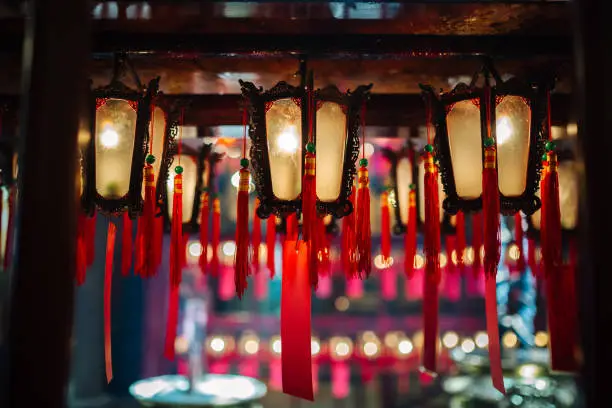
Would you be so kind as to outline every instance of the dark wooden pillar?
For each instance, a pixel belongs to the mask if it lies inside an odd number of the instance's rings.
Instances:
[[[26,3],[28,17],[24,36],[20,133],[20,166],[19,195],[14,262],[11,279],[11,304],[8,341],[9,347],[8,396],[7,407],[64,407],[69,369],[70,338],[72,325],[76,219],[77,202],[75,188],[77,164],[76,147],[80,108],[86,104],[89,49],[89,30],[90,9],[87,1],[59,0],[36,0]]]
[[[612,53],[604,46],[612,41],[609,19],[609,4],[599,0],[575,0],[573,13],[575,28],[576,93],[579,118],[578,123],[581,155],[584,162],[583,172],[580,221],[581,231],[580,266],[578,273],[582,349],[584,358],[582,385],[585,392],[586,407],[609,406],[610,396],[609,376],[612,365],[612,351],[609,334],[612,323],[612,303],[610,299],[612,280],[610,257],[610,235],[612,231],[612,220],[610,201],[610,158],[612,154],[612,138],[608,137],[612,128],[612,82],[608,79],[612,68]]]

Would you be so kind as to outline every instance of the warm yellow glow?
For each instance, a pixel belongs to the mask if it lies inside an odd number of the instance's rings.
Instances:
[[[213,337],[210,341],[209,346],[212,351],[216,353],[222,353],[224,350],[226,345],[225,344],[225,340],[220,337]]]
[[[514,332],[508,331],[503,335],[502,340],[503,345],[507,348],[515,348],[518,344],[518,338]]]
[[[259,343],[257,340],[251,339],[244,342],[244,351],[248,354],[252,355],[257,354],[257,353],[259,349]]]
[[[457,346],[459,342],[459,337],[456,333],[451,331],[446,333],[445,334],[442,339],[442,341],[443,345],[447,348],[453,348]]]
[[[330,350],[333,358],[342,360],[348,358],[352,352],[353,346],[351,339],[348,337],[332,337],[330,340]]]
[[[110,99],[96,111],[95,140],[96,180],[96,188],[99,194],[108,199],[117,199],[126,195],[129,191],[134,145],[136,121],[136,112],[127,101],[119,99]]]
[[[175,340],[175,352],[178,354],[183,354],[187,352],[189,348],[189,343],[187,339],[185,337],[181,336],[177,336]]]
[[[272,189],[275,196],[281,200],[292,200],[297,198],[301,192],[302,160],[301,108],[290,98],[275,101],[266,114],[266,124],[268,152],[272,182]]]
[[[420,348],[423,346],[424,335],[422,331],[418,331],[413,335],[413,339],[412,340],[415,347]]]
[[[183,191],[182,200],[182,222],[187,223],[191,221],[196,191],[197,177],[197,164],[193,157],[186,155],[180,155],[180,166],[183,167],[182,180]],[[168,197],[168,211],[169,219],[172,220],[172,209],[174,197],[173,195],[174,187],[175,168],[179,163],[179,157],[178,155],[174,157],[174,162],[169,171],[169,176],[167,181]],[[212,209],[212,199],[210,204]]]
[[[200,242],[196,241],[193,241],[188,244],[188,255],[192,257],[199,257],[203,252],[203,248]]]
[[[462,341],[461,346],[462,351],[466,353],[470,353],[474,351],[475,349],[475,345],[474,341],[468,338],[467,338]]]
[[[489,340],[488,339],[488,334],[484,332],[477,332],[474,338],[475,338],[475,342],[476,346],[483,349],[488,347]]]
[[[469,246],[465,248],[464,253],[464,264],[467,266],[471,266],[473,263],[475,259],[475,252],[473,247]]]
[[[234,256],[236,251],[236,243],[233,241],[227,241],[222,244],[222,251],[225,256]]]
[[[372,331],[368,330],[369,331],[364,331],[361,336],[363,340],[372,340],[377,339],[377,338],[376,334]]]
[[[524,378],[532,379],[537,377],[542,372],[542,368],[541,367],[534,364],[524,364],[519,367],[517,371],[520,376]]]
[[[152,165],[153,167],[156,184],[159,179],[165,141],[166,115],[160,107],[155,107],[152,120],[150,126],[150,133],[149,137],[152,138],[152,149],[147,153],[154,155],[156,160]],[[143,197],[144,195],[144,184],[143,182]]]
[[[398,349],[399,353],[403,355],[407,355],[411,353],[412,352],[414,347],[412,343],[409,339],[405,339],[400,341],[398,345]]]
[[[457,193],[460,198],[467,199],[474,199],[480,197],[482,192],[482,142],[480,109],[470,100],[466,100],[455,103],[446,118],[451,159],[453,168],[453,174]]]
[[[320,106],[316,113],[316,194],[320,201],[327,202],[335,201],[339,197],[341,188],[345,151],[347,136],[347,117],[340,104],[333,102],[323,102]]]
[[[391,331],[391,332],[386,333],[384,337],[384,343],[387,348],[395,348],[398,344],[400,340],[400,338],[405,337],[399,332],[395,331]]]
[[[546,347],[548,344],[549,338],[548,333],[542,331],[538,332],[537,332],[534,338],[535,345],[538,347]]]
[[[399,200],[399,204],[400,216],[402,224],[407,225],[408,223],[408,214],[409,198],[410,186],[413,182],[413,169],[411,161],[407,157],[403,157],[398,160],[396,170],[396,177],[398,197],[395,199]]]
[[[315,356],[319,354],[321,349],[320,342],[317,338],[312,338],[311,341],[311,355]]]
[[[341,312],[347,311],[350,305],[350,300],[345,296],[340,296],[335,300],[334,304],[336,309]]]
[[[514,197],[523,194],[526,186],[526,180],[530,141],[531,110],[528,104],[522,97],[510,95],[504,97],[496,108],[496,126],[498,173],[499,190],[504,196]]]
[[[377,343],[375,342],[369,341],[364,344],[363,349],[364,354],[368,357],[373,357],[377,355],[379,351],[379,347]]]
[[[418,210],[419,218],[421,222],[425,222],[425,199],[424,176],[424,164],[421,159],[418,166]],[[446,196],[443,189],[443,185],[438,177],[439,182],[438,187],[440,215],[440,222],[442,222],[444,216],[444,212],[442,204]]]
[[[508,248],[508,255],[509,259],[513,261],[517,261],[519,259],[520,255],[520,249],[517,244],[511,244]]]
[[[414,264],[413,264],[415,269],[419,269],[423,268],[425,264],[425,260],[423,256],[422,255],[417,253],[414,258]]]
[[[445,253],[441,252],[439,255],[439,263],[441,268],[447,267],[448,259]]]
[[[279,354],[281,353],[281,342],[280,338],[276,337],[278,338],[273,338],[272,342],[271,343],[271,348],[274,353]]]
[[[350,351],[348,343],[342,342],[336,345],[335,351],[337,355],[342,357],[348,355]]]
[[[364,146],[365,156],[367,158],[369,158],[374,154],[375,148],[373,144],[369,142],[366,142]]]
[[[374,266],[379,269],[386,269],[393,265],[393,261],[394,261],[393,257],[389,257],[389,258],[385,260],[381,254],[379,254],[374,257],[373,263],[374,261]]]

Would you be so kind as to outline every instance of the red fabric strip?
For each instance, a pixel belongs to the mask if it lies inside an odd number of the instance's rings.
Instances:
[[[426,272],[424,278],[423,305],[423,317],[424,337],[422,367],[423,371],[435,375],[436,371],[436,361],[438,342],[438,278],[434,275]]]
[[[107,383],[108,381],[109,384],[113,377],[112,362],[111,333],[111,301],[112,283],[113,265],[116,231],[116,227],[114,223],[110,222],[108,224],[107,240],[105,264],[104,287],[104,324],[105,362]]]
[[[503,374],[501,362],[501,352],[499,338],[499,333],[497,307],[496,284],[496,279],[494,275],[490,274],[486,274],[486,291],[485,295],[486,311],[486,323],[489,342],[489,349],[490,367],[493,386],[502,393],[505,394],[505,388],[503,380]]]
[[[200,227],[200,243],[202,247],[202,252],[199,258],[199,264],[201,273],[205,274],[207,272],[208,262],[208,243],[209,213],[210,212],[209,205],[209,196],[207,192],[202,192],[201,197]]]
[[[12,261],[13,245],[14,227],[15,205],[15,188],[17,188],[13,186],[9,188],[8,207],[8,220],[6,232],[5,248],[4,259],[4,270],[8,271],[11,265]]]
[[[313,401],[312,367],[311,360],[311,293],[308,266],[308,251],[306,243],[287,239],[283,248],[284,254],[283,259],[287,262],[283,266],[281,301],[281,342],[282,378],[283,392],[296,397]]]
[[[276,232],[276,217],[273,215],[269,215],[271,216],[267,219],[266,230],[266,239],[267,257],[266,264],[269,271],[270,277],[273,278],[275,274],[275,254]]]

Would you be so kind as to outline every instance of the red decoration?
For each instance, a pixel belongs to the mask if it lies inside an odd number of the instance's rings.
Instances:
[[[347,279],[355,277],[357,273],[356,266],[356,242],[355,225],[356,191],[355,186],[353,186],[350,198],[353,205],[353,211],[348,215],[342,218],[342,225],[341,236],[342,244],[341,251],[342,263]]]
[[[515,235],[515,242],[518,248],[518,252],[519,256],[516,262],[516,266],[519,271],[523,272],[525,268],[525,260],[523,248],[524,234],[522,224],[522,217],[520,212],[517,212],[514,217],[515,231],[514,229]]]
[[[465,216],[463,211],[459,211],[456,216],[456,233],[455,250],[457,261],[457,265],[460,271],[464,273],[464,263],[466,243],[465,220]],[[449,253],[449,255],[452,259],[452,253]]]
[[[210,204],[209,201],[209,195],[207,191],[202,191],[200,198],[200,238],[200,244],[202,248],[202,252],[200,255],[198,263],[202,274],[206,274],[208,265],[208,237]]]
[[[9,187],[8,208],[8,220],[7,224],[5,245],[4,262],[4,270],[8,271],[12,263],[13,248],[14,228],[15,204],[16,187],[14,186]],[[91,264],[88,256],[88,266]]]
[[[111,331],[111,300],[112,284],[113,264],[115,243],[116,231],[116,227],[114,223],[110,222],[108,224],[106,253],[105,264],[104,287],[104,332],[106,379],[109,384],[113,377],[112,362]]]
[[[165,357],[171,360],[175,358],[175,349],[174,345],[175,341],[178,321],[179,293],[180,284],[182,279],[182,257],[181,250],[183,250],[182,215],[182,174],[176,174],[174,178],[174,189],[173,196],[172,217],[170,251],[170,288],[165,343]]]
[[[221,216],[220,202],[219,198],[215,197],[213,201],[212,233],[211,250],[212,252],[210,265],[212,274],[214,276],[218,276],[219,270],[219,261],[218,250],[220,242]]]
[[[76,271],[75,275],[77,283],[77,285],[81,285],[85,282],[87,265],[86,253],[85,244],[85,231],[87,220],[86,215],[79,211],[77,218],[76,256]],[[0,204],[0,214],[2,211],[2,205]],[[0,199],[0,203],[3,202]]]
[[[237,296],[241,299],[245,292],[248,285],[247,280],[249,273],[248,254],[249,248],[248,201],[250,174],[247,168],[244,167],[240,169],[240,178],[238,191],[237,214],[237,223],[235,239],[236,241],[235,272],[234,276]]]
[[[404,271],[407,278],[410,279],[414,276],[414,260],[417,248],[417,222],[416,199],[416,193],[413,188],[410,190],[408,200],[408,221],[405,239],[405,265]]]
[[[472,215],[472,245],[474,253],[474,260],[472,264],[472,268],[474,276],[476,276],[480,273],[480,269],[482,265],[481,253],[482,243],[483,245],[482,238],[483,229],[482,218],[482,214],[483,213],[479,212]]]
[[[155,187],[154,170],[152,165],[147,163],[144,169],[145,193],[145,198],[143,215],[139,219],[137,242],[137,261],[136,266],[137,274],[147,278],[155,276],[157,270],[156,266],[155,241],[155,218],[156,208]]]
[[[357,266],[357,272],[362,276],[369,277],[371,270],[371,236],[370,213],[370,198],[369,179],[367,167],[364,165],[359,168],[358,175],[357,206],[356,225],[355,229],[356,233],[356,245],[358,257]]]
[[[381,253],[384,265],[389,265],[391,256],[391,238],[390,215],[389,205],[388,198],[388,192],[384,191],[380,196],[381,212]]]
[[[316,168],[316,161],[315,154],[311,152],[306,152],[305,159],[304,173],[302,185],[302,227],[303,239],[308,245],[309,271],[311,275],[310,281],[315,289],[318,281],[318,239],[318,216],[316,206],[316,178],[315,174]]]
[[[276,232],[276,217],[271,214],[267,221],[266,228],[266,236],[267,258],[267,262],[266,262],[268,270],[269,270],[270,278],[273,278],[275,274],[275,254]]]
[[[261,221],[256,212],[259,205],[259,199],[257,199],[254,207],[253,220],[252,245],[251,263],[255,272],[259,274],[260,266],[260,261],[259,252],[262,238],[261,229]]]

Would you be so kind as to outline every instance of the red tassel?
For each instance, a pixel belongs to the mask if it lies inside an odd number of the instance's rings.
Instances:
[[[182,185],[182,168],[177,166],[174,184],[170,246],[170,271],[169,294],[168,312],[165,342],[165,350],[164,354],[166,358],[173,360],[175,356],[175,341],[178,321],[179,295],[179,289],[182,278],[182,257],[181,252],[183,248],[182,217],[182,200],[183,196]]]
[[[220,202],[219,198],[215,197],[213,201],[212,233],[211,248],[212,253],[210,265],[212,274],[214,276],[218,276],[219,272],[219,258],[218,251],[220,243],[221,215]]]
[[[199,258],[199,266],[202,274],[206,274],[207,270],[208,262],[208,231],[209,225],[209,195],[207,191],[202,191],[200,198],[200,243],[202,248],[202,252]]]
[[[112,361],[111,332],[111,298],[112,284],[113,264],[115,243],[116,231],[116,225],[109,221],[108,226],[106,253],[104,283],[104,329],[105,351],[105,361],[107,384],[113,379]]]
[[[370,201],[369,178],[366,161],[359,169],[358,174],[357,207],[356,224],[355,228],[356,234],[356,247],[358,256],[357,271],[361,277],[369,277],[371,270],[371,236],[370,213]]]
[[[156,259],[155,252],[155,217],[156,209],[155,186],[154,170],[152,164],[146,163],[144,170],[145,191],[144,208],[143,213],[139,220],[139,226],[138,231],[141,235],[137,239],[137,244],[141,247],[138,251],[137,274],[144,277],[151,277],[155,275],[156,271],[155,263]]]
[[[247,277],[249,274],[249,265],[248,254],[249,248],[248,201],[250,174],[247,168],[244,167],[240,169],[240,177],[237,204],[237,222],[235,239],[236,243],[235,270],[234,274],[236,293],[241,300],[248,286]]]
[[[128,276],[130,269],[132,265],[132,221],[127,212],[124,212],[122,217],[123,219],[122,244],[122,265],[121,270],[122,276]]]
[[[417,248],[417,222],[416,199],[416,193],[413,188],[410,190],[408,200],[408,221],[405,239],[405,266],[404,271],[407,278],[410,279],[414,276],[414,260]]]
[[[353,210],[350,214],[343,217],[342,222],[341,238],[342,240],[342,263],[346,278],[351,279],[355,278],[357,273],[356,266],[356,244],[355,223],[356,201],[356,188],[353,186],[350,198],[353,205]]]
[[[388,199],[388,192],[384,191],[380,196],[381,210],[381,253],[384,266],[385,265],[389,265],[391,256],[391,238],[390,217],[390,213]]]
[[[456,235],[455,250],[457,261],[457,265],[460,271],[463,273],[465,264],[464,263],[466,243],[465,222],[465,216],[463,211],[459,211],[456,216]]]
[[[500,208],[497,171],[496,166],[496,149],[493,145],[485,148],[485,157],[483,173],[483,213],[484,257],[483,261],[486,284],[486,294],[485,292],[487,330],[489,341],[489,353],[491,368],[491,374],[494,387],[505,395],[505,389],[501,364],[501,357],[499,341],[499,335],[496,292],[496,277],[501,245],[500,238]]]
[[[267,262],[266,263],[270,274],[270,278],[273,278],[275,274],[275,254],[276,232],[276,217],[271,214],[267,220],[266,231]]]
[[[424,168],[425,172],[424,179],[425,201],[425,230],[424,249],[426,260],[425,270],[423,312],[424,324],[423,365],[424,370],[432,373],[436,372],[438,336],[438,287],[441,277],[439,260],[440,256],[440,224],[438,174],[431,151],[425,153],[424,160]]]
[[[522,224],[522,217],[520,212],[517,212],[514,217],[515,228],[514,233],[515,231],[515,242],[518,248],[519,257],[516,262],[517,268],[522,273],[525,269],[525,259],[523,251],[524,234]]]
[[[577,370],[576,353],[576,314],[574,278],[572,269],[562,267],[562,250],[558,177],[557,168],[557,156],[552,150],[547,153],[548,164],[545,168],[545,176],[542,194],[542,263],[544,268],[550,341],[551,368],[556,371],[573,371]]]
[[[16,187],[14,186],[9,187],[8,206],[8,220],[7,225],[5,245],[4,262],[4,270],[8,271],[12,263],[13,247],[14,227],[15,205],[15,201]]]
[[[472,245],[474,253],[474,260],[472,264],[472,268],[474,276],[478,276],[480,272],[480,268],[482,267],[481,251],[483,243],[482,238],[483,227],[482,222],[482,214],[483,213],[479,212],[472,215]]]
[[[302,185],[302,232],[304,241],[308,244],[309,262],[308,261],[311,284],[315,289],[318,282],[318,268],[319,264],[318,257],[319,252],[318,247],[318,218],[316,204],[316,157],[312,149],[313,145],[309,142],[307,152],[305,156],[305,163],[303,180]]]
[[[86,215],[79,211],[77,218],[77,227],[76,250],[76,271],[75,276],[78,286],[82,285],[85,281],[86,275],[87,264],[85,244],[85,231],[87,220]],[[0,205],[0,214],[1,212],[1,203]]]
[[[298,224],[297,215],[294,213],[290,214],[286,217],[286,235],[285,240],[296,241],[298,237]]]
[[[262,238],[261,229],[261,221],[258,216],[256,211],[259,205],[259,200],[257,199],[254,207],[253,220],[252,244],[252,248],[251,263],[255,272],[259,274],[260,266],[260,261],[259,252]]]

